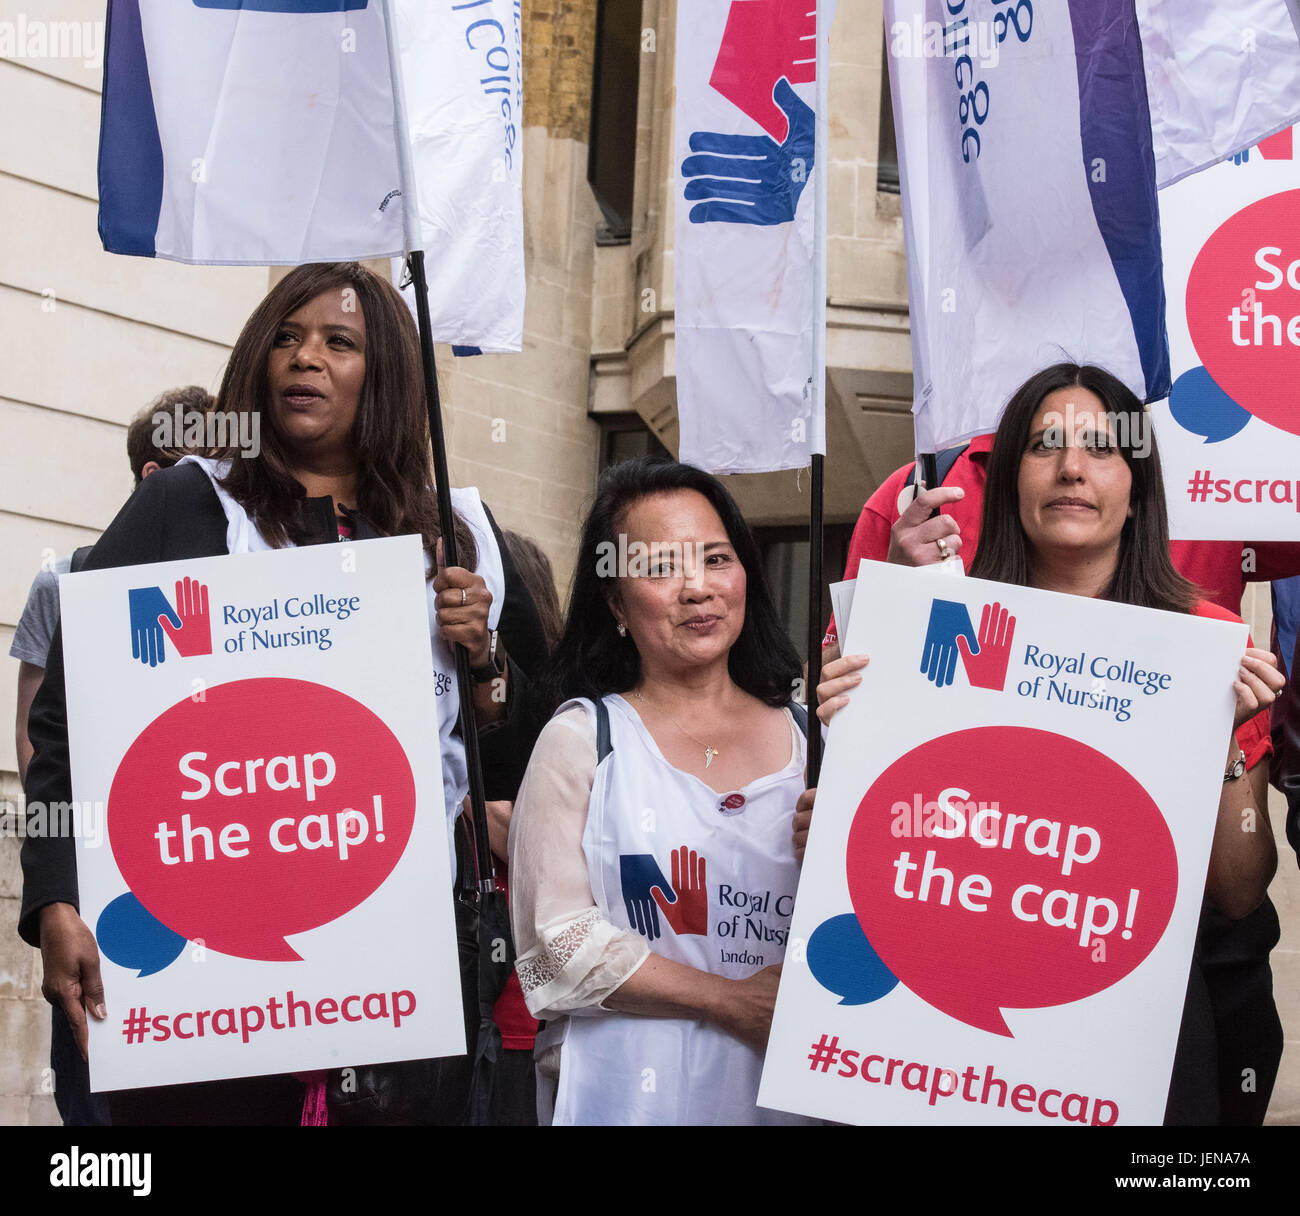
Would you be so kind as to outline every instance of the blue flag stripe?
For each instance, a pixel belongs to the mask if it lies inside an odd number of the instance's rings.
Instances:
[[[1074,35],[1079,84],[1083,157],[1094,213],[1129,310],[1146,383],[1148,402],[1162,399],[1170,393],[1171,375],[1151,117],[1146,87],[1139,26],[1133,0],[1068,0]]]
[[[110,0],[104,61],[98,178],[100,198],[99,231],[104,248],[113,253],[153,257],[163,191],[163,156],[151,89],[138,0]]]

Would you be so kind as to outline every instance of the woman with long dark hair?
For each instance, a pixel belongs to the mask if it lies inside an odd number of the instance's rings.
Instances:
[[[975,577],[1174,612],[1240,622],[1240,618],[1207,600],[1171,563],[1164,485],[1154,433],[1141,401],[1116,378],[1100,367],[1057,364],[1031,377],[1011,398],[999,424],[989,460],[978,549],[970,573]],[[1235,733],[1230,737],[1201,920],[1166,1115],[1166,1123],[1215,1123],[1220,1116],[1216,1024],[1231,1013],[1212,997],[1201,962],[1206,946],[1224,926],[1247,916],[1262,905],[1276,866],[1276,850],[1266,808],[1256,807]],[[1233,686],[1236,700],[1234,730],[1272,702],[1284,681],[1268,651],[1248,648]],[[859,681],[866,656],[848,656],[827,665],[818,689],[820,717],[827,723]],[[1257,1059],[1261,1071],[1276,1070],[1281,1030],[1269,996]],[[796,823],[796,847],[805,844],[812,799],[804,798]]]
[[[251,416],[256,425],[228,429],[257,443],[212,459],[191,457],[147,479],[113,520],[84,566],[91,569],[416,533],[425,547],[445,808],[450,837],[468,786],[452,645],[462,643],[471,656],[476,721],[462,731],[505,720],[505,727],[484,734],[481,749],[489,798],[511,798],[533,739],[520,706],[524,669],[546,653],[535,611],[475,490],[453,490],[460,567],[443,567],[418,343],[414,322],[395,288],[356,263],[299,266],[277,283],[250,316],[233,348],[218,397],[220,411]],[[85,1051],[87,1013],[103,1018],[97,941],[79,916],[72,839],[29,841],[23,852],[24,886],[20,933],[43,951],[46,999],[63,1007]],[[110,1096],[114,1122],[296,1122],[304,1090],[291,1076],[125,1091]],[[26,791],[30,801],[65,802],[71,799],[61,636],[56,635],[44,683],[32,708],[29,731],[36,748]],[[318,1089],[312,1119],[321,1114]]]
[[[513,918],[521,986],[532,1013],[548,1022],[538,1042],[539,1112],[556,1123],[691,1124],[794,1122],[801,1120],[755,1107],[762,1049],[767,1039],[796,881],[788,827],[803,780],[805,726],[790,710],[801,664],[776,615],[752,535],[730,496],[717,480],[695,468],[664,460],[642,458],[606,470],[585,523],[566,625],[555,655],[548,689],[558,712],[541,734],[516,805],[510,831]]]

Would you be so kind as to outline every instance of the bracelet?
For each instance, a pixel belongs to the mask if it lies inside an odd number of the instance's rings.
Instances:
[[[470,676],[476,684],[488,683],[504,675],[506,667],[504,657],[497,654],[498,637],[498,630],[492,630],[488,632],[490,637],[489,654],[487,662],[481,666],[470,668]]]

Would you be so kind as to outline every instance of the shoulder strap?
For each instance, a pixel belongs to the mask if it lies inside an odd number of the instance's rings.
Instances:
[[[790,701],[789,708],[797,725],[806,740],[808,733],[809,716],[806,707],[796,702]]]
[[[609,711],[603,698],[595,700],[596,722],[596,744],[598,765],[612,752]]]
[[[946,480],[956,462],[970,445],[969,441],[944,450],[937,455],[936,460],[938,480],[938,484],[942,485]],[[917,467],[914,461],[905,480],[905,486],[911,486],[916,483],[917,473]]]

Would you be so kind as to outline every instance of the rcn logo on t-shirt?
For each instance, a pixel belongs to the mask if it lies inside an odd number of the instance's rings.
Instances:
[[[192,0],[197,7],[210,9],[301,14],[329,13],[366,9],[369,0]]]
[[[185,658],[212,653],[208,586],[187,577],[175,582],[175,602],[170,602],[158,586],[130,589],[128,593],[132,657],[153,668],[166,660],[165,638],[169,638],[177,653]]]
[[[660,911],[676,935],[707,935],[709,930],[709,909],[706,885],[706,858],[684,845],[672,852],[670,885],[653,854],[620,855],[620,881],[629,923],[642,935],[652,942],[661,936]]]
[[[959,655],[970,686],[1000,691],[1004,689],[1017,619],[998,603],[984,604],[977,636],[966,604],[937,598],[932,605],[920,666],[921,673],[940,689],[953,684]]]

